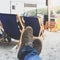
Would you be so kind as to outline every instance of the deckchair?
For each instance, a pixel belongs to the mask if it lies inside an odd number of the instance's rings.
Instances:
[[[40,25],[37,17],[29,17],[23,16],[23,18],[25,22],[25,27],[30,26],[33,28],[33,35],[37,37],[39,36],[40,29]]]
[[[21,17],[21,16],[20,17],[18,16],[18,18],[20,22],[21,20],[24,20],[23,24],[20,25],[23,25],[22,27],[23,27],[22,33],[25,28],[25,27],[30,26],[33,28],[33,35],[35,39],[35,37],[39,37],[39,34],[40,34],[40,24],[39,21],[37,17],[26,17],[26,16]],[[22,37],[22,34],[21,34],[21,37]],[[22,19],[22,18],[24,18]],[[20,19],[21,18],[21,19]],[[23,24],[24,24],[24,25]],[[21,41],[21,40],[20,40]]]
[[[19,40],[20,39],[20,35],[21,35],[20,31],[18,27],[16,15],[12,14],[1,14],[0,12],[0,21],[2,22],[3,28],[6,34],[12,38],[17,39],[15,40]]]

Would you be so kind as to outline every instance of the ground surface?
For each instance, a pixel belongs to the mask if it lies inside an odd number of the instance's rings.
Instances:
[[[42,60],[60,60],[60,32],[53,32],[45,31],[46,35],[45,39],[43,41],[43,46],[42,51],[40,57],[41,55]],[[4,43],[0,43],[0,60],[18,60],[17,57],[18,50],[16,50],[16,49],[11,51],[12,47],[17,43],[12,44],[14,43],[9,44],[9,45]]]
[[[60,60],[60,32],[44,32],[46,33],[46,37],[44,41],[43,42],[43,48],[41,54],[42,60]]]

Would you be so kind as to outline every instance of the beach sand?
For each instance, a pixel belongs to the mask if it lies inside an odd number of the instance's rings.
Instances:
[[[46,36],[44,40],[42,41],[43,43],[42,51],[40,55],[42,59],[43,60],[60,60],[60,32],[53,32],[45,31]],[[0,60],[18,60],[17,56],[18,50],[17,49],[11,50],[15,45],[16,44],[15,41],[13,45],[13,43],[9,44],[5,43],[0,43]]]

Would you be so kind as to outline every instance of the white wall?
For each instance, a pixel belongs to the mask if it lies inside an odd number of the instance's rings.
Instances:
[[[9,0],[0,0],[0,13],[10,13],[10,4]]]
[[[24,3],[31,3],[31,4],[33,3],[33,4],[37,4],[38,7],[37,8],[39,8],[42,7],[41,3],[40,2],[41,0],[36,0],[36,1],[35,0],[0,0],[0,13],[9,13],[10,14],[11,13],[11,14],[19,14],[19,15],[30,9],[34,9],[34,8],[24,8]],[[12,5],[15,5],[15,9],[12,9]],[[10,8],[10,1],[11,1],[11,8]],[[44,1],[42,1],[42,5]],[[40,5],[39,4],[40,4]],[[40,5],[41,5],[41,6]]]
[[[11,14],[9,13],[14,14],[22,14],[24,9],[24,6],[22,2],[18,1],[13,1],[15,0],[11,1],[11,6],[10,4],[10,0],[0,0],[0,13],[6,13]],[[12,9],[12,5],[15,5],[15,9]]]
[[[20,15],[24,13],[24,3],[22,2],[16,1],[12,1],[11,4],[11,14],[19,14]],[[13,4],[15,7],[15,9],[12,9]]]
[[[23,13],[27,10],[29,10],[33,8],[24,8],[24,3],[34,3],[31,1],[27,1],[23,0],[25,1],[20,0],[0,0],[0,13],[6,13],[11,14],[9,13],[13,14],[17,14],[21,15]],[[13,4],[15,7],[15,9],[12,9]],[[10,2],[11,1],[11,5]],[[35,1],[35,3],[36,3],[36,2]]]
[[[10,0],[0,0],[0,13],[6,13],[11,14],[9,13],[14,14],[22,14],[24,9],[23,10],[24,6],[22,2],[15,1],[11,1],[11,8],[10,5]],[[12,5],[15,5],[15,9],[12,9]]]

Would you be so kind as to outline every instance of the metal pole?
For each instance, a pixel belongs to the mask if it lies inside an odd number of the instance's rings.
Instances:
[[[48,13],[48,17],[49,27],[50,25],[50,0],[48,0],[48,7],[47,5]],[[50,27],[49,30],[50,32]]]
[[[11,13],[11,0],[10,2],[10,15]]]
[[[50,0],[48,0],[48,20],[50,23]]]
[[[36,5],[36,17],[37,15],[37,3]]]

